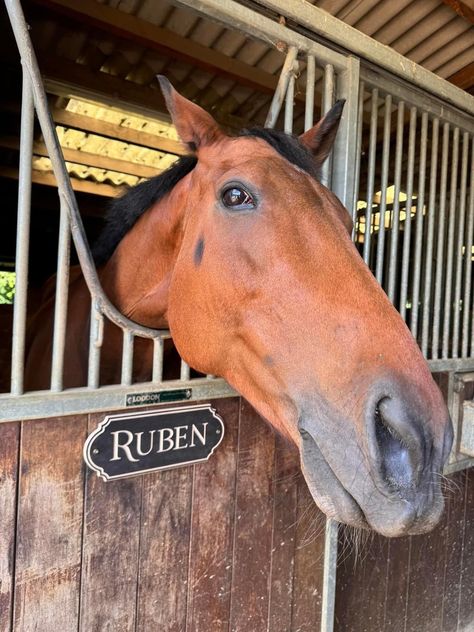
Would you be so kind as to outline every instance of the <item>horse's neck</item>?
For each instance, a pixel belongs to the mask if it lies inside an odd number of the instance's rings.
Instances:
[[[105,293],[122,313],[138,323],[156,328],[167,327],[167,313],[168,289],[174,264],[182,240],[182,215],[187,187],[184,178],[168,195],[145,212],[120,242],[111,258],[100,272],[101,281]]]

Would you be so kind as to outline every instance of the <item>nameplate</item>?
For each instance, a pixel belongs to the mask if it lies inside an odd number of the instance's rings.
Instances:
[[[155,471],[183,466],[208,460],[223,439],[224,433],[224,424],[222,419],[209,404],[169,408],[146,412],[137,412],[108,415],[88,437],[84,446],[84,459],[87,465],[106,481]]]

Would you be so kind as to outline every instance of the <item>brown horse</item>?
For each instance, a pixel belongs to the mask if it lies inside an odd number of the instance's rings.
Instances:
[[[351,219],[337,198],[318,181],[318,170],[332,147],[344,104],[340,102],[314,127],[298,138],[269,130],[247,130],[234,137],[226,135],[207,112],[178,94],[165,78],[159,79],[171,116],[183,142],[194,152],[165,173],[131,190],[117,203],[96,254],[103,263],[99,273],[106,292],[120,310],[138,323],[158,328],[169,327],[179,353],[195,370],[222,376],[244,396],[273,427],[299,448],[303,472],[315,501],[326,514],[348,524],[372,528],[388,536],[425,532],[436,524],[443,507],[439,476],[453,441],[447,408],[417,345],[402,320],[358,254],[350,238]],[[78,276],[71,286],[70,313],[74,315],[75,330],[69,332],[66,374],[70,386],[85,368],[89,304],[83,280]],[[44,340],[32,343],[30,361],[38,367],[39,354],[45,358]],[[110,344],[104,348],[104,361],[117,368],[117,348]]]

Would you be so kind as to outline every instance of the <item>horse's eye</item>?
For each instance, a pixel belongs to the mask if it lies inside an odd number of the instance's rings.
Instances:
[[[223,205],[227,208],[234,211],[249,210],[254,209],[256,205],[252,195],[242,187],[234,186],[230,186],[223,190],[221,197]]]

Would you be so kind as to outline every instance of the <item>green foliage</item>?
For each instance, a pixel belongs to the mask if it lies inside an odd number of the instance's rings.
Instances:
[[[0,304],[12,304],[14,299],[15,289],[15,285],[16,277],[15,272],[4,271],[0,270]]]

